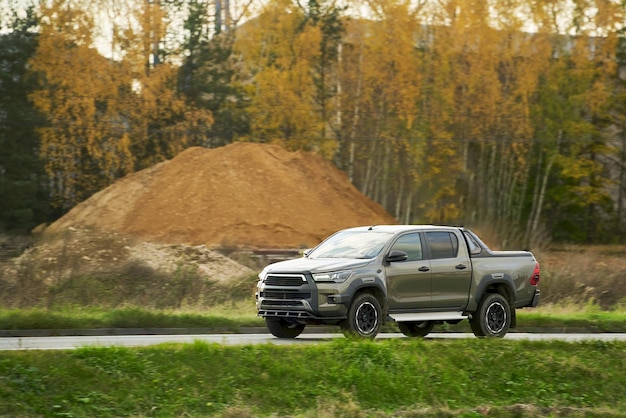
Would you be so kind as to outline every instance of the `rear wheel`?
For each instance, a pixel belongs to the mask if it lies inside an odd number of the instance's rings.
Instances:
[[[370,293],[361,293],[353,301],[348,312],[348,318],[340,324],[342,331],[346,337],[374,338],[380,330],[382,313],[380,303],[376,297]]]
[[[399,322],[398,326],[401,332],[405,335],[409,337],[423,337],[429,334],[432,330],[434,326],[434,322],[430,321],[421,321],[417,322]]]
[[[294,338],[298,336],[304,331],[305,325],[296,323],[290,322],[284,319],[276,318],[265,318],[266,325],[269,330],[271,334],[279,338]]]
[[[486,296],[481,302],[478,309],[474,314],[470,322],[471,329],[476,337],[504,337],[509,329],[511,322],[511,309],[505,297],[499,294],[493,293]]]

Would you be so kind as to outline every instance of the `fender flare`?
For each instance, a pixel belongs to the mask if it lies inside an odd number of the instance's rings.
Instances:
[[[467,311],[475,311],[486,293],[491,293],[487,291],[489,286],[496,285],[504,285],[507,290],[507,294],[504,295],[507,299],[511,308],[514,309],[514,304],[517,299],[517,293],[513,279],[509,274],[504,274],[503,278],[494,278],[490,275],[484,276],[480,281],[474,294],[474,298],[468,305]]]
[[[385,283],[383,279],[377,276],[371,277],[365,277],[359,278],[351,282],[346,292],[341,297],[345,296],[345,301],[347,308],[351,304],[355,297],[355,295],[364,289],[371,289],[380,294],[376,294],[379,298],[383,312],[387,313],[387,292]]]

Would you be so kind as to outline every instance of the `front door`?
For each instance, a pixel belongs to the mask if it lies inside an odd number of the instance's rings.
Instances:
[[[391,251],[398,250],[407,253],[407,261],[391,262],[385,269],[388,291],[389,310],[393,312],[429,308],[431,304],[431,269],[429,260],[425,259],[421,237],[421,233],[409,233],[399,237],[391,247]]]

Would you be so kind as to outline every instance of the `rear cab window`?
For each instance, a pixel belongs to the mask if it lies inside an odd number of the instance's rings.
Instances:
[[[456,258],[458,254],[459,244],[457,236],[454,233],[445,231],[438,231],[434,232],[426,232],[426,239],[430,252],[430,258],[435,259]]]

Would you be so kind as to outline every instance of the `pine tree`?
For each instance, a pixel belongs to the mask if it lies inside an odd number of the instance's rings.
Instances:
[[[27,231],[46,219],[49,214],[49,203],[45,187],[45,177],[42,163],[39,158],[36,130],[43,121],[28,99],[28,95],[33,87],[27,71],[27,63],[37,47],[37,35],[34,30],[38,23],[33,8],[29,8],[25,17],[18,17],[15,10],[6,34],[0,36],[0,66],[3,70],[0,74],[0,231]]]
[[[185,96],[190,106],[210,111],[213,117],[213,124],[202,128],[206,130],[206,135],[191,137],[190,142],[195,145],[218,146],[232,142],[235,138],[247,135],[249,131],[249,121],[245,111],[246,95],[237,70],[241,64],[240,59],[233,49],[236,28],[230,28],[218,34],[211,30],[212,11],[207,1],[194,0],[186,3],[188,16],[185,21],[186,35],[183,46],[185,58],[179,72],[179,89]]]

